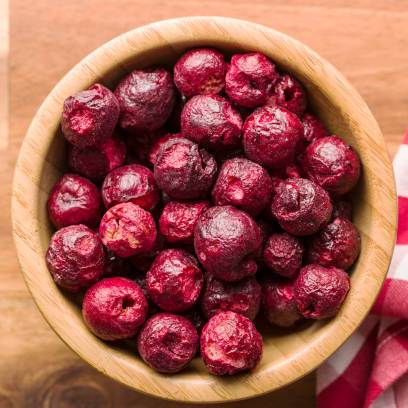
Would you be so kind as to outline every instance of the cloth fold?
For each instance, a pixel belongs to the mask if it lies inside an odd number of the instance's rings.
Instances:
[[[345,407],[350,408],[408,408],[408,402],[408,131],[394,159],[393,164],[396,179],[398,200],[398,222],[397,241],[390,267],[384,284],[370,314],[359,328],[336,353],[331,356],[317,371],[317,404],[319,408]]]

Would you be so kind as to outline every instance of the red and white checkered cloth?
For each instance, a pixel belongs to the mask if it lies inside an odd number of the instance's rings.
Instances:
[[[350,408],[408,408],[408,402],[408,130],[405,138],[397,153],[393,163],[397,187],[399,214],[397,241],[387,278],[372,310],[370,315],[348,341],[326,362],[319,368],[317,378],[317,399],[319,408],[345,407]]]

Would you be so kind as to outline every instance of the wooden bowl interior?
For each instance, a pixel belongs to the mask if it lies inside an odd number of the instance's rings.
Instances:
[[[342,343],[368,312],[383,279],[391,256],[395,231],[395,195],[392,172],[379,129],[363,101],[338,72],[327,63],[301,44],[267,28],[234,20],[202,18],[163,22],[137,30],[107,44],[76,67],[58,85],[35,118],[22,151],[16,173],[14,213],[24,206],[29,208],[23,218],[32,217],[25,226],[20,210],[14,217],[17,248],[27,283],[45,317],[63,340],[92,365],[114,378],[141,391],[165,398],[201,402],[233,400],[258,395],[291,382],[315,368]],[[83,324],[79,302],[75,296],[68,296],[56,287],[48,272],[43,258],[53,231],[46,214],[46,201],[52,185],[66,168],[65,161],[66,145],[59,129],[59,116],[64,98],[98,81],[114,89],[119,79],[134,69],[158,65],[171,67],[184,50],[201,46],[215,47],[229,55],[238,52],[259,50],[268,55],[282,69],[292,74],[305,86],[312,109],[332,133],[341,136],[357,150],[363,163],[362,177],[353,195],[354,205],[354,221],[362,236],[362,251],[351,272],[352,287],[348,297],[338,316],[331,320],[306,323],[293,330],[277,330],[260,321],[264,341],[264,356],[258,368],[250,373],[231,378],[219,378],[208,375],[200,359],[196,358],[187,370],[173,376],[164,376],[153,371],[139,360],[132,342],[112,345],[102,342],[91,334]],[[30,187],[18,187],[28,182]]]

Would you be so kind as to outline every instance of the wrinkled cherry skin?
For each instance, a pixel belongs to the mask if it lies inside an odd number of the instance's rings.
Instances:
[[[105,143],[111,136],[118,120],[119,114],[119,102],[113,93],[107,88],[100,84],[94,84],[87,90],[79,92],[76,94],[67,98],[64,102],[64,104],[61,122],[62,131],[65,137],[71,144],[80,148],[95,146]]]
[[[222,166],[212,192],[212,197],[215,205],[233,205],[245,211],[254,216],[259,214],[266,206],[270,202],[272,193],[272,182],[268,173],[263,167],[245,158],[233,158],[225,162]]]
[[[328,193],[318,185],[308,179],[298,178],[293,178],[282,181],[277,188],[276,193],[272,201],[271,210],[274,216],[282,228],[291,234],[298,236],[304,236],[314,234],[329,221],[332,213],[332,205]]]
[[[338,195],[344,194],[352,190],[356,184],[360,176],[361,167],[359,157],[352,147],[347,144],[337,136],[328,136],[317,140],[309,145],[306,150],[303,159],[302,165],[307,176],[313,181],[321,186],[331,194]]]
[[[214,157],[205,150],[200,148],[196,143],[184,138],[169,140],[160,148],[154,168],[154,174],[158,187],[172,198],[182,200],[195,199],[206,195],[212,186],[216,176],[217,170],[217,165]]]
[[[237,54],[232,56],[231,61],[228,67],[226,77],[226,84],[225,91],[231,101],[243,107],[252,108],[265,104],[273,92],[273,88],[279,77],[275,66],[264,54],[256,53]]]
[[[324,137],[329,136],[329,134],[317,117],[311,114],[307,113],[303,115],[302,120],[304,130],[303,135],[303,139],[305,146],[319,139]]]
[[[201,215],[195,229],[194,241],[195,251],[200,262],[206,270],[220,280],[233,282],[255,274],[257,270],[257,264],[253,258],[259,253],[262,243],[262,239],[260,229],[248,214],[231,206],[216,206],[209,209]]]
[[[299,275],[294,284],[294,291],[296,303],[299,311],[305,318],[319,319],[323,319],[331,317],[337,314],[350,288],[350,282],[348,274],[344,270],[333,267],[326,268],[322,266],[314,264],[310,264],[302,268]]]
[[[178,243],[176,242],[192,244],[194,237],[194,230],[200,216],[205,211],[210,207],[210,203],[208,201],[184,202],[171,201],[166,204],[159,219],[159,231],[169,243]]]
[[[232,375],[244,371],[250,370],[256,367],[262,358],[262,353],[263,349],[262,338],[252,321],[246,317],[231,311],[225,311],[217,314],[208,321],[202,330],[200,341],[201,354],[206,367],[211,374],[218,375]]]
[[[223,54],[213,49],[203,48],[187,51],[176,63],[174,67],[174,81],[178,89],[184,96],[189,97],[196,95],[211,95],[220,93],[224,87],[225,83],[226,65]]]
[[[361,246],[361,241],[359,232],[351,222],[345,218],[335,218],[315,235],[310,240],[308,244],[308,255],[307,257],[308,263],[319,264],[326,267],[334,266],[334,267],[346,270],[352,266],[360,252]]]
[[[262,305],[264,313],[267,319],[271,324],[282,327],[289,327],[293,325],[302,318],[297,309],[294,293],[294,281],[289,280],[273,279],[269,278],[262,283]]]
[[[213,150],[221,149],[224,150],[237,148],[240,142],[241,132],[243,123],[242,119],[238,111],[232,107],[231,103],[226,99],[218,95],[197,95],[190,99],[184,106],[181,116],[181,132],[183,136],[197,143],[201,146]]]
[[[203,285],[203,275],[196,259],[189,252],[179,249],[166,249],[157,256],[146,276],[147,289],[151,300],[163,310],[171,312],[182,312],[192,307],[198,299]]]
[[[150,164],[155,165],[157,158],[158,155],[161,148],[164,144],[170,140],[179,138],[183,138],[182,137],[181,133],[179,133],[173,134],[169,133],[155,140],[152,144],[149,151],[148,157]]]
[[[89,226],[95,226],[100,219],[101,201],[100,193],[97,188],[92,182],[85,178],[75,174],[71,174],[67,173],[58,180],[51,190],[47,203],[49,217],[56,228],[61,228],[65,226],[77,224],[85,224]]]
[[[342,197],[344,198],[337,198],[332,201],[333,207],[332,219],[339,217],[345,218],[351,221],[352,221],[353,206],[351,201],[347,198]]]
[[[46,255],[46,260],[47,266],[55,282],[61,287],[72,292],[77,292],[83,288],[88,286],[98,280],[102,275],[104,271],[105,256],[103,247],[101,241],[96,233],[84,225],[72,225],[58,230],[52,237]]]
[[[270,270],[284,277],[291,278],[295,277],[298,273],[302,264],[304,249],[303,243],[296,237],[285,232],[283,233],[275,233],[270,236],[266,244],[263,254],[265,263]]]
[[[261,298],[261,287],[254,277],[250,277],[237,282],[222,282],[208,275],[203,294],[201,298],[201,308],[205,317],[209,319],[217,313],[221,311],[232,311],[240,314],[252,320],[254,320],[259,310]]]
[[[146,167],[137,164],[133,164],[116,168],[107,175],[103,183],[101,191],[102,196],[105,207],[109,208],[114,205],[126,202],[131,202],[138,205],[144,209],[151,210],[156,206],[160,199],[159,192],[153,173]]]
[[[172,79],[171,74],[163,68],[147,70],[135,70],[121,81],[115,90],[115,94],[119,102],[120,108],[120,114],[119,123],[122,128],[131,130],[148,131],[153,131],[162,127],[166,122],[172,112],[175,101],[175,90]]]
[[[139,206],[129,202],[116,205],[109,209],[102,218],[99,228],[99,234],[104,245],[117,256],[125,258],[136,254],[149,252],[153,247],[155,243],[157,233],[154,219],[150,213]]]
[[[124,143],[117,137],[112,137],[107,140],[107,142],[100,146],[81,149],[77,147],[73,146],[69,149],[68,158],[69,166],[71,170],[95,181],[100,181],[111,171],[117,167],[121,166],[125,162],[126,156],[126,148]]]
[[[84,320],[90,330],[98,337],[104,340],[110,341],[124,339],[132,337],[136,334],[138,329],[146,321],[148,310],[148,304],[141,288],[133,281],[129,279],[121,277],[112,277],[103,279],[88,289],[83,300],[82,312]]]
[[[270,106],[279,106],[284,108],[292,112],[301,118],[306,108],[307,104],[307,98],[304,90],[301,84],[295,79],[287,74],[283,74],[279,79],[274,87],[272,95],[268,98],[267,105]]]
[[[137,345],[140,356],[150,367],[159,372],[166,373],[175,373],[180,371],[188,365],[195,355],[197,351],[199,338],[196,330],[194,326],[187,318],[177,315],[169,313],[158,313],[149,319],[143,327],[139,335]]]
[[[281,107],[264,107],[256,110],[246,119],[243,128],[243,143],[246,156],[251,160],[262,165],[272,169],[279,169],[293,162],[298,144],[301,139],[303,132],[303,127],[301,122],[295,114]]]

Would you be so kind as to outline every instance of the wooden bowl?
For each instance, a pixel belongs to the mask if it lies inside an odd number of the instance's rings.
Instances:
[[[61,339],[91,365],[112,378],[141,392],[172,400],[206,403],[250,398],[274,390],[298,379],[316,368],[338,348],[354,331],[369,311],[385,277],[393,250],[396,228],[396,196],[392,169],[381,132],[369,109],[358,93],[334,67],[300,42],[264,26],[238,20],[218,17],[197,17],[163,21],[142,27],[121,35],[94,51],[77,65],[61,80],[47,97],[34,118],[23,143],[16,168],[13,189],[12,212],[14,237],[20,263],[26,282],[41,312]],[[317,321],[293,331],[276,330],[271,327],[264,328],[264,357],[255,371],[230,378],[209,375],[198,357],[186,371],[170,376],[156,373],[143,363],[136,354],[136,347],[124,348],[105,343],[93,336],[83,323],[80,307],[54,284],[45,264],[44,257],[52,232],[46,213],[46,202],[49,191],[65,167],[65,144],[59,129],[63,100],[70,95],[100,81],[113,88],[118,80],[133,69],[159,64],[171,66],[183,51],[198,46],[213,46],[228,54],[245,51],[261,51],[274,60],[280,67],[296,76],[306,87],[311,104],[327,127],[353,145],[360,155],[363,165],[361,182],[354,194],[354,219],[362,237],[362,252],[352,271],[352,286],[346,301],[339,314],[331,320]]]

